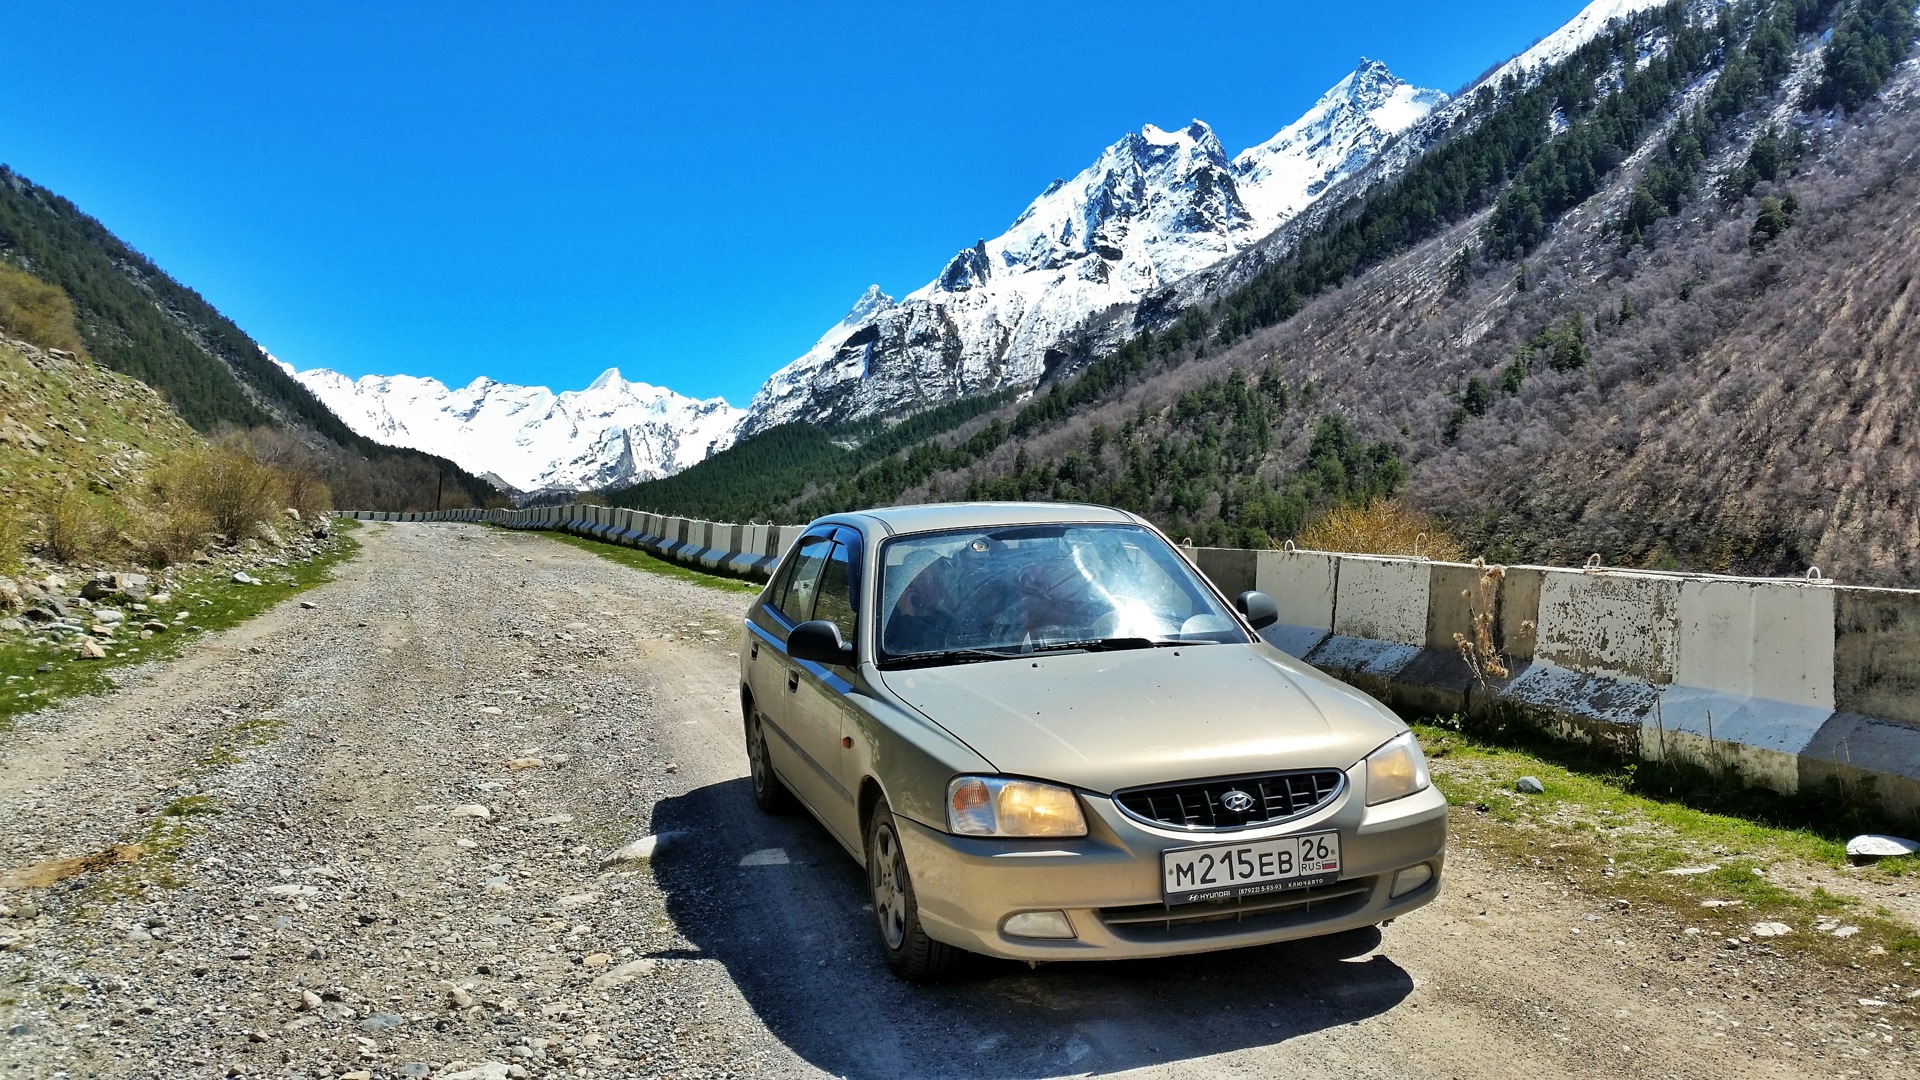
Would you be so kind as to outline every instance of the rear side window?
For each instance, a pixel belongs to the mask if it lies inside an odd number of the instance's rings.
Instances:
[[[776,591],[772,606],[790,621],[797,624],[811,618],[822,569],[826,563],[832,544],[831,534],[805,535],[798,542],[780,586]]]
[[[851,549],[843,542],[835,544],[822,572],[813,618],[828,620],[836,625],[844,641],[853,642],[856,624],[851,563]]]

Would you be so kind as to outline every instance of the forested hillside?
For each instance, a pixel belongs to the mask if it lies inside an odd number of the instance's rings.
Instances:
[[[1720,6],[1672,4],[1621,22],[1532,85],[1484,86],[1444,140],[1396,177],[1356,191],[1277,251],[1255,251],[1234,289],[1178,309],[1071,380],[897,452],[805,497],[770,494],[735,515],[794,520],[820,509],[904,500],[992,496],[1085,499],[1129,507],[1198,542],[1262,545],[1289,537],[1327,507],[1391,495],[1434,514],[1473,549],[1503,560],[1576,561],[1595,551],[1609,564],[1797,574],[1812,563],[1851,580],[1920,583],[1920,459],[1914,448],[1920,353],[1906,296],[1920,253],[1911,5],[1902,0],[1781,0]]]
[[[383,446],[356,434],[269,359],[256,343],[191,289],[181,285],[69,201],[0,165],[0,259],[59,287],[70,298],[85,351],[100,365],[133,377],[160,391],[184,420],[205,434],[235,429],[267,429],[290,435],[313,454],[342,505],[427,510],[450,492],[461,505],[483,503],[497,492],[488,484],[435,456]]]

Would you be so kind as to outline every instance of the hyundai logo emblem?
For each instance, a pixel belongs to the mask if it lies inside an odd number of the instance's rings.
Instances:
[[[1232,789],[1220,796],[1220,804],[1228,811],[1243,814],[1252,809],[1255,804],[1255,798],[1242,790]]]

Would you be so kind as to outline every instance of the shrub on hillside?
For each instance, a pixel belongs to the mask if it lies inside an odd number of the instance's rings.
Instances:
[[[184,502],[160,504],[144,513],[134,536],[135,554],[143,564],[156,569],[179,564],[190,560],[212,542],[216,531],[211,517],[202,509]]]
[[[1461,561],[1465,550],[1433,519],[1393,499],[1377,499],[1367,504],[1336,506],[1302,530],[1297,545],[1303,549],[1358,554],[1411,556],[1420,555],[1443,561]]]
[[[179,457],[157,473],[153,479],[161,513],[179,519],[181,529],[189,529],[196,514],[210,524],[213,532],[233,543],[263,535],[284,517],[289,485],[284,474],[256,460],[238,440],[230,440],[201,453]]]
[[[70,299],[63,290],[13,266],[0,261],[0,327],[9,336],[27,341],[43,348],[57,348],[77,353],[82,349]]]
[[[118,524],[98,501],[77,488],[68,488],[52,496],[45,504],[38,524],[41,544],[46,554],[58,562],[71,564],[88,562],[107,555],[118,545],[119,535]]]

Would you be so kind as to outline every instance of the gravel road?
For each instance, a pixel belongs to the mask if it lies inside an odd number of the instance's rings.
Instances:
[[[737,628],[745,597],[629,570],[535,535],[427,523],[365,528],[362,553],[328,584],[172,661],[132,672],[117,692],[27,717],[0,743],[0,869],[142,845],[139,857],[47,887],[0,891],[0,1077],[426,1076],[1050,1076],[1130,1072],[1151,1076],[1521,1077],[1915,1075],[1914,1033],[1875,1019],[1844,971],[1811,971],[1690,947],[1673,915],[1598,901],[1545,868],[1513,867],[1456,844],[1443,899],[1391,927],[1317,942],[1169,961],[1037,968],[986,962],[959,983],[920,989],[892,981],[871,942],[861,874],[821,829],[803,817],[760,817],[748,792],[737,710]],[[664,836],[652,860],[606,864],[614,850],[654,833]]]

